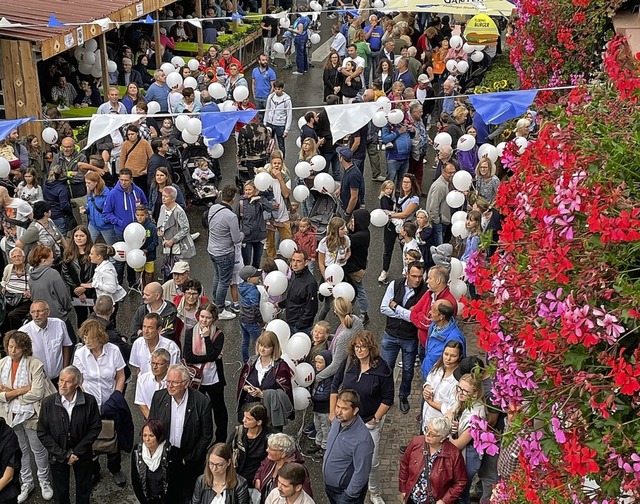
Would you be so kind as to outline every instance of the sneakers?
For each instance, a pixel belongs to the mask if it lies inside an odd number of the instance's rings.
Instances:
[[[44,481],[40,482],[41,493],[44,500],[47,501],[51,500],[53,497],[53,491],[51,485],[49,481]]]
[[[292,74],[293,75],[304,75],[304,72],[299,72],[296,70],[297,71],[293,71]]]
[[[284,64],[286,65],[282,68],[286,70],[287,70],[293,67],[292,66],[291,64]]]
[[[198,232],[196,232],[191,234],[191,237],[193,241],[197,240],[200,236],[200,233]]]
[[[385,502],[379,493],[370,493],[369,497],[371,504],[385,504]]]
[[[225,300],[225,308],[227,308],[231,306],[232,304],[232,302],[228,300]]]
[[[383,270],[380,274],[378,278],[378,282],[383,283],[387,282],[388,277],[388,273],[387,272]]]
[[[372,180],[376,182],[384,182],[386,179],[386,177],[382,175],[380,175],[378,176],[373,178]]]
[[[334,14],[330,14],[326,17],[328,17],[328,19],[335,19],[338,17]]]
[[[306,450],[306,453],[310,455],[317,454],[323,454],[324,450],[319,446],[320,445],[314,444]]]
[[[28,499],[30,494],[34,489],[34,484],[32,483],[28,483],[30,484],[22,484],[21,489],[21,491],[17,498],[17,500],[18,504],[22,504],[23,503]]]
[[[115,473],[111,473],[115,483],[118,487],[124,487],[126,484],[126,478],[123,472],[119,471]]]
[[[232,312],[237,314],[238,313],[240,312],[240,304],[237,302],[234,303],[233,302],[229,308]]]
[[[236,314],[225,309],[223,309],[223,310],[219,315],[219,320],[232,320],[232,319],[236,318]]]
[[[408,413],[410,409],[410,405],[407,398],[399,398],[399,408],[402,414],[406,414]]]
[[[368,313],[365,312],[361,314],[361,317],[360,317],[363,324],[365,327],[370,321],[370,317],[369,319]]]

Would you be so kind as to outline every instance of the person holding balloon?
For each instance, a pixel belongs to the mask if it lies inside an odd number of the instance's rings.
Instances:
[[[94,289],[96,298],[105,295],[109,296],[113,301],[114,305],[114,311],[112,317],[114,321],[117,312],[118,302],[122,300],[126,296],[126,292],[122,286],[118,282],[116,269],[109,259],[116,254],[114,248],[102,243],[97,243],[91,247],[89,255],[90,262],[95,265],[91,282],[79,284],[86,289]]]
[[[326,268],[331,265],[335,264],[341,267],[345,265],[351,254],[351,242],[347,232],[346,222],[341,217],[334,217],[330,221],[327,227],[326,237],[322,239],[318,245],[317,254],[317,262],[322,278],[326,278]],[[324,320],[329,312],[331,304],[331,297],[326,297],[322,308],[318,317],[319,320]]]
[[[277,230],[280,241],[292,238],[289,214],[286,201],[291,195],[291,190],[287,187],[287,183],[290,179],[288,170],[284,163],[284,152],[279,150],[274,150],[270,157],[268,173],[274,180],[270,187],[273,194],[273,228],[268,228],[267,232],[266,251],[269,258],[276,259],[276,243],[275,234]]]
[[[164,280],[167,281],[171,278],[171,271],[175,262],[180,261],[189,262],[190,259],[196,255],[195,245],[190,232],[190,227],[189,220],[184,210],[177,203],[177,190],[172,186],[167,186],[162,191],[162,204],[157,223],[157,233],[162,242],[164,258],[163,271],[165,276]]]

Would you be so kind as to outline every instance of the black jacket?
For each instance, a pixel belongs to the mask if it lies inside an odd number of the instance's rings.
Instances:
[[[38,437],[48,452],[50,463],[66,463],[72,454],[88,463],[92,456],[92,445],[98,437],[102,428],[101,416],[97,402],[93,396],[78,389],[76,403],[72,412],[71,419],[62,405],[60,393],[56,393],[44,398],[41,405],[41,410],[38,420],[37,431]]]
[[[162,312],[159,314],[162,320],[162,328],[161,335],[173,341],[176,341],[176,325],[177,311],[176,306],[172,303],[166,300],[166,305]],[[149,312],[147,305],[143,304],[138,307],[134,315],[131,330],[131,342],[138,338],[138,330],[141,330],[144,318]]]
[[[227,489],[226,492],[225,504],[248,504],[250,501],[247,482],[242,476],[237,475],[237,483],[235,488]],[[204,479],[204,475],[200,475],[197,479],[191,503],[194,504],[209,504],[217,496],[216,492],[205,484]]]
[[[213,420],[210,400],[199,391],[189,388],[187,402],[186,411],[180,448],[174,448],[187,465],[198,471],[202,471],[207,451],[213,436]],[[171,397],[165,388],[154,393],[149,414],[149,418],[161,420],[168,434],[171,430]]]
[[[217,332],[214,342],[210,338],[206,338],[205,343],[206,355],[202,356],[193,354],[192,348],[193,332],[193,328],[186,331],[183,353],[184,360],[189,364],[204,364],[210,362],[215,362],[219,383],[222,387],[226,385],[222,355],[225,337],[223,332],[214,326],[211,330]]]
[[[326,111],[323,108],[318,115],[316,126],[316,132],[319,138],[324,138],[325,142],[319,147],[319,152],[322,154],[331,154],[335,152],[334,140],[331,134],[331,125]],[[328,171],[328,167],[326,167],[324,171]]]
[[[129,83],[133,83],[137,84],[140,89],[144,88],[143,78],[139,71],[133,68],[132,67]],[[118,85],[123,86],[125,85],[125,75],[124,71],[120,71],[118,78]]]
[[[286,319],[287,323],[294,326],[299,329],[311,327],[313,323],[318,310],[318,295],[317,297],[318,286],[314,276],[306,266],[302,271],[293,274],[289,284],[289,288],[286,299],[282,302],[286,311]]]
[[[148,467],[142,457],[142,443],[136,445],[131,456],[131,483],[136,497],[141,504],[165,504],[168,485],[167,474],[170,458],[170,444],[166,440],[163,449],[162,459],[158,468],[154,472],[150,472]]]
[[[70,292],[71,297],[79,297],[74,294],[74,289],[80,286],[81,283],[91,283],[96,265],[90,262],[91,261],[86,262],[79,257],[76,257],[75,259],[69,262],[62,262],[62,277]],[[96,299],[95,289],[88,289],[84,292],[88,298]]]
[[[358,209],[353,212],[354,226],[354,230],[349,236],[351,243],[351,254],[343,268],[346,274],[351,273],[361,270],[366,270],[367,266],[368,254],[370,243],[370,233],[369,229],[370,221],[370,213],[365,209]]]

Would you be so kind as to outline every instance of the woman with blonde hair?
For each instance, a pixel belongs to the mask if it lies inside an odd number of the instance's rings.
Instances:
[[[226,443],[215,443],[207,452],[204,474],[197,478],[191,504],[250,504],[247,481],[235,471],[232,449]]]
[[[325,278],[325,271],[327,267],[333,264],[344,266],[351,255],[351,242],[347,232],[347,227],[345,221],[339,217],[334,217],[329,222],[327,228],[326,237],[322,239],[318,245],[317,252],[317,262],[322,278]],[[326,297],[323,308],[319,312],[318,320],[324,320],[329,312],[331,302],[331,298]]]
[[[281,150],[274,150],[271,155],[268,169],[268,173],[276,180],[271,189],[273,193],[273,220],[267,226],[266,252],[268,257],[274,259],[277,257],[275,234],[277,230],[280,241],[287,239],[292,239],[293,235],[291,230],[290,217],[287,205],[287,199],[291,194],[291,190],[286,186],[289,180],[289,172],[284,162],[284,156]]]

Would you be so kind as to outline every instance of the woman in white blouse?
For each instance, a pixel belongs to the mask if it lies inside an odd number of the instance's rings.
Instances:
[[[99,243],[92,246],[89,256],[90,260],[96,267],[91,282],[80,285],[87,289],[91,288],[95,289],[96,298],[105,295],[111,297],[114,303],[114,311],[112,315],[112,320],[114,320],[117,312],[118,303],[126,296],[126,292],[118,282],[116,269],[110,261],[110,257],[114,257],[116,253],[113,247]]]
[[[461,343],[457,341],[449,341],[445,346],[441,356],[429,373],[423,386],[423,396],[424,402],[422,416],[422,421],[423,429],[428,425],[431,419],[444,416],[443,410],[447,409],[448,404],[451,408],[457,401],[456,388],[458,381],[454,374],[455,370],[459,367],[463,351]]]

